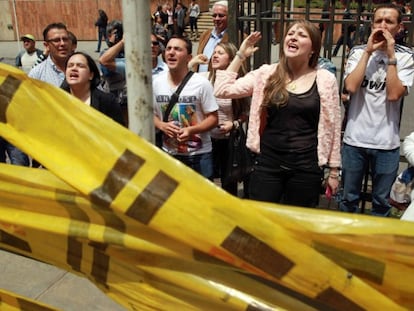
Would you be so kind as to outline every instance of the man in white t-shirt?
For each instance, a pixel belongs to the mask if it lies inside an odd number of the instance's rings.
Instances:
[[[357,212],[364,173],[369,165],[372,178],[372,214],[379,216],[388,216],[391,209],[389,202],[389,194],[398,170],[400,154],[400,143],[399,128],[402,97],[407,95],[414,79],[414,55],[412,50],[406,47],[395,44],[394,38],[401,26],[401,12],[398,7],[392,4],[384,4],[377,7],[373,17],[371,34],[366,45],[356,46],[351,51],[345,69],[345,87],[351,96],[343,142],[342,156],[344,193],[340,204],[340,210],[351,212]]]
[[[35,37],[31,34],[27,34],[21,37],[21,38],[24,48],[24,50],[20,51],[17,56],[15,62],[16,60],[16,67],[20,68],[28,74],[31,69],[36,61],[43,53],[40,49],[37,49],[35,45],[36,45]]]
[[[28,74],[36,61],[43,53],[41,50],[35,47],[36,43],[35,37],[30,34],[26,34],[21,37],[23,44],[24,49],[20,51],[16,57],[15,62],[16,67],[21,69]],[[19,149],[4,139],[5,138],[0,137],[0,162],[6,162],[6,153],[8,157],[11,164],[26,166],[29,166],[30,162],[29,157]]]
[[[187,66],[192,57],[192,48],[190,40],[181,37],[174,36],[168,41],[165,53],[165,58],[169,71],[160,74],[153,80],[154,104],[154,123],[157,129],[163,132],[162,149],[207,178],[212,179],[213,175],[212,160],[212,146],[209,131],[218,124],[218,106],[214,97],[212,84],[204,77],[196,73],[189,79],[180,93],[177,102],[168,117],[167,121],[163,122],[163,117],[171,97],[177,89],[189,71]]]

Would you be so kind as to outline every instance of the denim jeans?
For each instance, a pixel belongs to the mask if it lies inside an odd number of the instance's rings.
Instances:
[[[388,216],[390,212],[391,207],[388,201],[391,188],[398,172],[400,152],[399,148],[388,150],[372,149],[355,147],[344,144],[342,151],[342,171],[343,195],[339,207],[342,211],[354,213],[359,212],[359,206],[360,196],[364,174],[369,164],[372,183],[372,210],[370,214],[380,216]]]
[[[11,164],[25,166],[29,166],[30,163],[27,155],[17,148],[4,139],[0,137],[0,162],[6,163],[6,152],[8,156]]]
[[[211,151],[210,153],[206,153],[197,155],[186,156],[182,155],[175,155],[174,158],[175,158],[194,170],[210,180],[213,180],[213,159]]]
[[[97,51],[100,52],[101,48],[101,47],[102,37],[108,46],[108,40],[106,30],[106,28],[103,28],[99,27],[98,32],[98,40]]]

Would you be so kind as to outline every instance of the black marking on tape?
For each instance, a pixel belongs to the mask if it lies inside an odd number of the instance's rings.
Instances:
[[[107,244],[92,242],[88,244],[93,248],[93,260],[92,267],[91,276],[93,276],[97,282],[107,287],[108,289],[107,280],[109,270],[110,257],[104,253],[105,249],[107,248]]]
[[[261,305],[258,304],[254,302],[252,302],[247,306],[246,311],[270,311],[274,310],[274,309]]]
[[[249,233],[238,227],[235,228],[222,243],[221,246],[228,251],[254,266],[279,279],[286,275],[295,264],[291,260],[258,239]]]
[[[145,162],[145,160],[133,153],[129,150],[125,150],[125,151],[118,159],[111,170],[108,173],[101,187],[98,188],[91,192],[90,197],[92,202],[101,206],[108,207],[110,206],[112,202],[119,193],[131,179]]]
[[[359,255],[343,249],[338,248],[318,242],[314,242],[313,247],[320,253],[329,258],[334,262],[357,276],[362,278],[367,279],[378,284],[382,284],[383,282],[386,266],[384,263],[374,259]]]
[[[126,231],[126,225],[122,219],[115,214],[112,210],[108,209],[107,210],[100,208],[94,208],[95,211],[100,214],[100,215],[104,220],[105,224],[105,228],[103,236],[104,242],[107,239],[111,241],[111,243],[117,243],[121,245],[123,245],[123,235],[115,235],[114,236],[112,228],[120,232],[125,233]],[[114,241],[115,237],[119,237],[118,241]]]
[[[0,86],[0,122],[6,123],[7,122],[6,117],[6,111],[14,95],[18,89],[21,83],[21,81],[9,75]]]
[[[79,225],[84,226],[83,231],[87,233],[90,221],[89,217],[86,212],[77,206],[75,200],[76,196],[76,192],[60,191],[56,191],[55,196],[56,201],[62,205],[70,216],[70,220],[68,233],[67,248],[66,259],[67,263],[71,266],[74,271],[80,272],[81,267],[82,255],[83,248],[82,247],[82,243],[77,240],[76,237],[79,231]],[[73,221],[77,221],[76,225]]]
[[[8,233],[2,230],[0,230],[0,242],[26,252],[32,252],[30,245],[28,242],[15,236]]]
[[[359,311],[366,310],[357,304],[340,293],[333,288],[330,287],[323,291],[315,297],[316,299],[326,304],[335,310],[346,310]]]
[[[19,310],[26,311],[49,311],[56,310],[56,308],[51,308],[37,304],[37,303],[31,301],[16,297],[17,302],[19,309]]]
[[[71,237],[68,237],[67,246],[67,250],[66,259],[67,263],[71,266],[74,271],[76,271],[80,272],[81,270],[81,263],[83,255],[83,252],[82,243],[75,238]]]
[[[153,179],[136,199],[129,208],[126,212],[126,215],[135,219],[146,225],[150,222],[157,212],[168,199],[176,189],[178,186],[178,182],[172,178],[161,171],[153,178]]]

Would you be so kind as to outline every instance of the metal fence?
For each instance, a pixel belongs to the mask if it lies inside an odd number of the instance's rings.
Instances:
[[[321,56],[332,59],[332,51],[336,42],[337,29],[340,29],[344,23],[345,28],[344,39],[344,43],[341,48],[342,62],[340,62],[342,68],[337,68],[339,74],[342,77],[347,44],[350,39],[355,44],[365,43],[370,33],[372,13],[376,5],[379,0],[375,3],[371,0],[364,2],[352,2],[348,0],[343,2],[332,0],[333,1],[325,0],[323,7],[319,9],[311,8],[312,0],[305,0],[304,6],[300,8],[293,2],[296,0],[280,0],[276,1],[268,0],[238,0],[229,2],[229,34],[231,41],[240,43],[243,36],[253,30],[261,31],[263,39],[260,44],[260,49],[254,55],[254,59],[252,63],[253,68],[256,68],[262,64],[271,62],[271,52],[272,44],[278,43],[282,37],[288,24],[294,20],[305,19],[310,21],[318,25],[324,25],[323,36],[323,44]],[[403,14],[404,35],[403,42],[405,45],[412,46],[413,40],[413,26],[411,22],[412,16],[411,12]],[[345,8],[351,12],[351,19],[344,19]],[[351,34],[348,33],[349,25],[355,25],[355,31]],[[407,4],[414,5],[414,0]],[[281,44],[278,49],[282,48]]]

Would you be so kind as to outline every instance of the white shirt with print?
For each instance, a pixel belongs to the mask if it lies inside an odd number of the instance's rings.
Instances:
[[[168,120],[173,121],[181,128],[197,124],[203,121],[206,115],[219,109],[213,94],[213,88],[211,84],[207,79],[196,73],[194,73],[181,92],[178,101],[175,105],[170,114]],[[208,131],[203,133],[192,135],[188,142],[180,143],[174,138],[170,138],[166,135],[163,135],[163,149],[167,152],[173,155],[194,155],[212,152],[211,138]],[[154,113],[161,121],[167,107],[171,96],[176,89],[171,87],[168,81],[168,72],[160,74],[154,78],[153,84],[154,102]]]
[[[347,124],[343,140],[346,144],[357,147],[386,150],[391,150],[399,147],[400,143],[399,128],[401,99],[396,102],[391,102],[386,99],[387,55],[381,51],[375,51],[370,58],[368,62],[363,81],[356,93],[352,94],[348,113]],[[397,63],[398,77],[401,81],[403,85],[407,87],[407,94],[412,85],[414,76],[414,53],[407,47],[396,45],[395,52]],[[361,45],[353,48],[348,59],[344,75],[345,78],[355,69],[364,52],[366,45]]]

